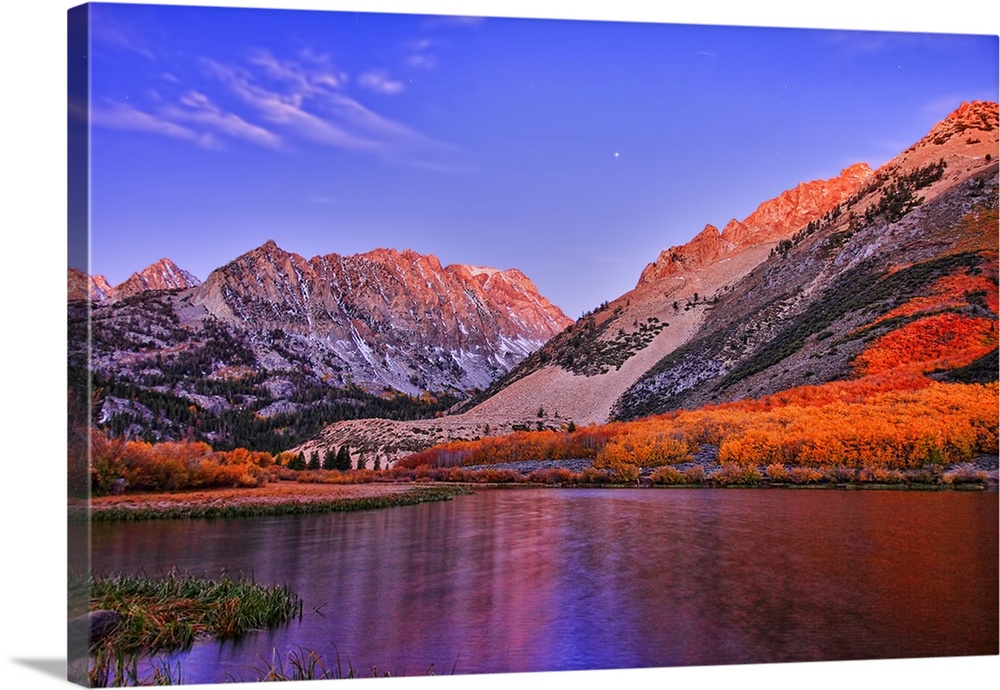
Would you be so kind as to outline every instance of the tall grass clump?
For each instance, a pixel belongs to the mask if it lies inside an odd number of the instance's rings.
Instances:
[[[157,658],[156,653],[188,649],[196,639],[207,637],[232,639],[252,630],[274,627],[302,614],[302,601],[285,586],[265,586],[243,577],[207,579],[172,571],[159,578],[122,574],[90,578],[90,609],[116,611],[122,619],[106,636],[92,643],[87,671],[87,684],[92,687],[171,685],[180,683],[180,668]]]
[[[91,585],[91,610],[114,610],[123,616],[118,627],[100,643],[105,649],[127,653],[167,651],[188,648],[199,637],[209,636],[229,640],[252,630],[272,627],[301,615],[302,603],[299,597],[284,586],[264,586],[249,579],[224,576],[218,579],[204,579],[173,571],[160,578],[154,579],[138,575],[117,575],[93,578]]]

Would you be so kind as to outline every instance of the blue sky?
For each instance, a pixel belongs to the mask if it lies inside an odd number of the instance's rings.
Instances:
[[[90,45],[92,150],[91,269],[116,283],[163,256],[200,277],[269,239],[306,257],[329,253],[351,254],[385,246],[435,254],[444,262],[520,268],[571,318],[633,287],[643,267],[666,247],[685,242],[709,222],[719,227],[801,181],[830,177],[859,160],[876,167],[910,145],[964,100],[997,100],[997,38],[987,36],[523,19],[93,4]]]

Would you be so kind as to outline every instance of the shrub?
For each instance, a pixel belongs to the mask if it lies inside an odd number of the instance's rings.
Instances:
[[[521,480],[522,476],[519,472],[509,469],[498,469],[486,468],[471,473],[477,483],[513,483]]]
[[[905,476],[898,470],[890,469],[882,467],[865,467],[858,473],[858,481],[865,483],[900,484],[905,482]]]
[[[765,471],[765,475],[774,481],[781,482],[789,480],[789,473],[783,464],[779,463],[773,463],[768,465]]]
[[[609,474],[606,470],[599,469],[592,467],[588,467],[581,472],[579,480],[581,484],[606,484],[610,482],[611,478]]]
[[[610,472],[610,480],[614,483],[629,483],[637,481],[639,477],[639,468],[634,465],[621,463],[623,464],[616,464],[609,468]]]
[[[911,483],[926,484],[939,484],[942,478],[942,473],[940,468],[927,467],[908,471],[906,474],[907,481]]]
[[[788,479],[791,483],[801,485],[813,483],[817,483],[823,480],[825,476],[823,472],[816,468],[808,467],[793,467],[788,472]]]
[[[694,466],[687,468],[683,473],[688,484],[699,484],[704,482],[705,476],[704,468],[700,465],[694,465]]]
[[[844,484],[854,482],[856,478],[856,474],[855,470],[849,467],[839,466],[826,466],[819,468],[825,479],[831,483],[838,484]]]
[[[569,469],[561,468],[552,468],[535,470],[529,473],[526,478],[528,482],[546,484],[568,484],[573,483],[576,477]]]
[[[955,485],[979,483],[986,483],[988,476],[987,472],[966,467],[962,467],[950,472],[944,473],[941,477],[941,482],[946,485]]]
[[[651,475],[651,480],[654,485],[669,485],[686,484],[688,483],[684,473],[672,466],[666,465],[655,470]]]
[[[709,476],[709,478],[713,484],[721,486],[734,485],[757,485],[763,477],[757,468],[752,466],[743,466],[733,463],[726,463],[721,465],[720,469]]]

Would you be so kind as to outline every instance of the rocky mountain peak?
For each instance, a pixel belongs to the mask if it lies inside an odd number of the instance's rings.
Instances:
[[[97,274],[88,277],[86,273],[77,269],[69,269],[69,299],[84,299],[88,297],[94,301],[114,300],[123,299],[149,290],[163,290],[182,289],[200,285],[200,280],[192,274],[180,268],[168,258],[163,258],[139,272],[134,273],[125,281],[112,287],[103,275]]]
[[[939,193],[988,161],[998,157],[998,134],[1000,130],[998,123],[998,103],[975,101],[963,103],[954,111],[932,128],[929,133],[901,154],[882,166],[876,173],[885,176],[907,174],[917,169],[943,160],[947,166],[944,177],[927,190],[929,194]]]
[[[86,273],[78,269],[68,268],[68,300],[82,300],[89,298],[89,286],[90,280]]]
[[[475,273],[460,265],[444,267],[436,256],[405,249],[380,248],[354,255],[329,254],[306,259],[269,242],[214,271],[202,286],[192,292],[192,300],[216,317],[244,330],[260,333],[282,332],[304,340],[298,347],[316,350],[315,359],[330,362],[326,375],[333,379],[353,380],[380,391],[384,386],[409,393],[447,389],[467,390],[485,386],[572,322],[556,307],[547,301],[521,272],[481,269]]]
[[[962,135],[973,136],[976,131],[986,133],[996,131],[998,127],[998,107],[996,103],[981,101],[964,102],[943,120],[934,126],[928,134],[918,142],[917,147],[930,143],[940,145],[954,137]]]
[[[708,225],[688,243],[663,250],[655,262],[649,264],[642,272],[638,286],[702,266],[751,246],[787,238],[811,221],[818,219],[858,191],[874,173],[866,163],[857,163],[841,171],[840,175],[829,179],[804,182],[759,205],[755,211],[741,221],[731,219],[720,233],[714,226]]]
[[[111,297],[114,289],[103,275],[98,274],[90,277],[89,288],[91,299],[100,301]]]

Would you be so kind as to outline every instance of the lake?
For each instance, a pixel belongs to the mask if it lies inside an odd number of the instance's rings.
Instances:
[[[301,647],[360,670],[406,675],[501,672],[996,654],[998,650],[998,494],[977,492],[724,489],[517,489],[484,490],[446,502],[356,513],[236,519],[94,524],[93,565],[95,573],[144,571],[151,576],[173,567],[208,576],[247,574],[264,583],[286,584],[304,599],[303,617],[279,629],[252,634],[236,642],[204,641],[177,655],[185,684],[255,679],[263,660]]]

